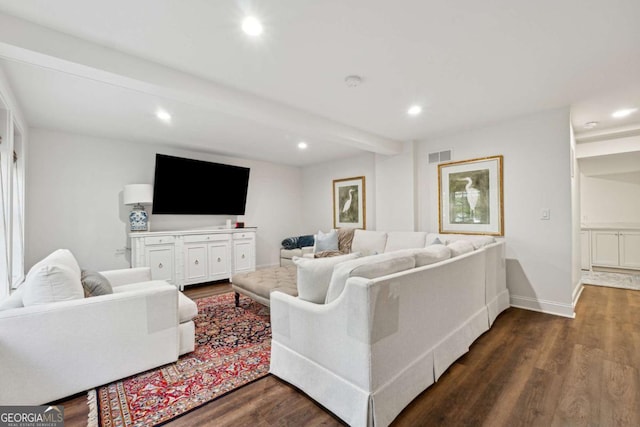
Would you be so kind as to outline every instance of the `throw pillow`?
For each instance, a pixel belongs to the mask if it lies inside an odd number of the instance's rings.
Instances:
[[[30,271],[23,285],[25,288],[23,296],[23,303],[25,307],[33,305],[37,305],[84,298],[84,293],[80,278],[80,274],[76,274],[74,270],[64,265],[50,264],[52,265],[35,266]]]
[[[360,254],[354,253],[332,257],[315,259],[294,257],[293,261],[297,267],[297,279],[298,297],[303,300],[319,304],[324,303],[334,266],[345,261],[357,258]]]
[[[98,272],[92,271],[83,270],[81,276],[81,281],[83,288],[85,297],[97,296],[102,295],[112,294],[113,290],[111,285],[107,278]]]
[[[299,236],[297,244],[297,247],[300,248],[314,245],[315,241],[314,235],[302,235],[304,236]]]
[[[340,252],[345,253],[350,253],[352,245],[355,229],[353,228],[339,228],[337,232],[338,232],[338,247]]]
[[[8,297],[0,301],[0,311],[23,307],[23,303],[22,299],[24,291],[24,284],[16,290]]]
[[[443,245],[443,242],[439,239],[441,238],[436,237],[434,241],[429,244],[432,245]]]
[[[338,235],[336,230],[332,230],[328,233],[323,233],[322,231],[318,231],[318,233],[315,237],[315,247],[314,252],[320,252],[330,250],[338,250]]]
[[[69,268],[76,273],[79,279],[81,274],[81,270],[75,258],[71,252],[67,249],[58,249],[34,265],[31,269],[27,275],[28,276],[31,272],[36,270],[43,266],[53,264],[65,266]]]
[[[299,238],[297,237],[289,237],[284,239],[281,243],[281,245],[284,249],[289,250],[296,249],[298,246],[298,242]]]

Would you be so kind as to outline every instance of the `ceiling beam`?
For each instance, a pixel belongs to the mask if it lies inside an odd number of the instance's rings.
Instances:
[[[49,29],[9,15],[0,14],[0,57],[10,60],[23,62],[92,80],[210,110],[232,115],[274,128],[317,138],[384,155],[392,155],[402,153],[402,143],[394,140],[370,133],[299,109],[226,86],[72,36]]]

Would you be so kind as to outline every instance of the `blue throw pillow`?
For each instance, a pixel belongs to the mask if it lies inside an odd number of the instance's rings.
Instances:
[[[326,251],[338,250],[338,235],[336,230],[332,230],[328,233],[323,233],[322,231],[318,231],[318,233],[315,237],[315,253]]]
[[[300,248],[309,246],[313,246],[315,242],[315,239],[313,235],[302,235],[304,236],[299,236],[297,243],[297,247]]]
[[[285,249],[289,250],[297,248],[299,243],[298,242],[298,237],[291,237],[284,239],[281,243],[282,247]]]

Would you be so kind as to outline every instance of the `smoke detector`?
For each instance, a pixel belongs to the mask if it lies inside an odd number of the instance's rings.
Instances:
[[[362,82],[362,77],[355,75],[350,75],[345,78],[345,82],[347,86],[348,87],[353,88],[359,86]]]

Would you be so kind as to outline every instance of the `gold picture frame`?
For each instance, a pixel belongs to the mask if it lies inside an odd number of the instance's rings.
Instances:
[[[365,176],[355,177],[333,180],[333,224],[334,228],[355,228],[366,229],[366,199]]]
[[[438,195],[439,233],[478,234],[500,236],[504,235],[503,169],[503,155],[438,164]]]

